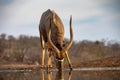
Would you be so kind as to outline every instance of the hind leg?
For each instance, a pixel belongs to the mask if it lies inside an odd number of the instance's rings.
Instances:
[[[45,55],[45,49],[42,49],[42,67],[44,67],[44,63]]]
[[[41,43],[42,49],[42,59],[41,62],[42,60],[41,64],[43,68],[44,67],[44,63],[45,53],[45,42],[42,35],[40,37],[41,41],[40,39]]]

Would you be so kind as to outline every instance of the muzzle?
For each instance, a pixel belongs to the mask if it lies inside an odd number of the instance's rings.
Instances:
[[[57,70],[63,71],[64,67],[64,58],[62,59],[56,59],[56,67],[59,69]]]

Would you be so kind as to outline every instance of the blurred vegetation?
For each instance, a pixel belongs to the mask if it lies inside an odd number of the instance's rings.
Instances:
[[[15,37],[11,35],[7,35],[3,33],[4,34],[0,34],[0,64],[8,64],[17,63],[34,64],[40,64],[41,62],[41,46],[39,37],[28,36],[24,35],[20,35],[19,38],[15,38]],[[79,62],[84,62],[89,61],[102,59],[116,56],[120,56],[120,44],[114,41],[107,41],[103,40],[99,41],[94,41],[82,40],[84,41],[77,42],[73,42],[73,44],[71,48],[70,47],[69,52],[70,58],[72,63],[77,64],[81,63]],[[65,66],[67,63],[66,58],[65,60]],[[68,41],[66,38],[65,40],[66,44]]]

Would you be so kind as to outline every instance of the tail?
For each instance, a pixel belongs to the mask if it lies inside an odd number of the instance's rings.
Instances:
[[[56,22],[55,14],[56,16],[55,10],[52,10],[53,16],[52,17],[54,22]]]

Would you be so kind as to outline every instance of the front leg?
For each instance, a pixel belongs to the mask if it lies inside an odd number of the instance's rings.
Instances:
[[[50,49],[49,52],[47,48],[48,60],[48,67],[52,67],[51,57],[52,53]]]
[[[68,55],[68,51],[65,51],[65,53],[69,66],[69,67],[72,71],[72,67],[71,62]]]

